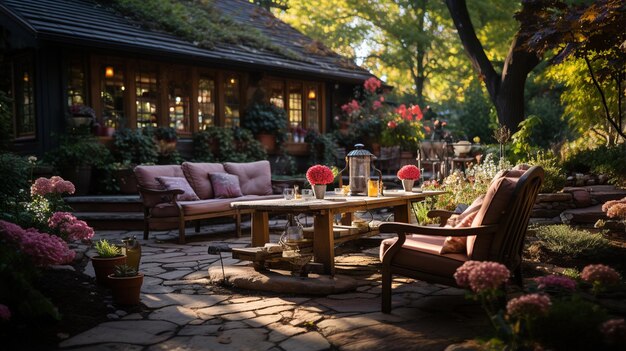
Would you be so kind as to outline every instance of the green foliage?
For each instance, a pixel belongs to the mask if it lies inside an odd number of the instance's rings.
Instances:
[[[553,300],[552,305],[547,316],[538,318],[533,325],[532,334],[543,346],[549,349],[560,350],[593,350],[601,348],[603,344],[603,339],[598,326],[608,319],[607,313],[597,305],[584,300],[578,296],[573,296],[568,298]]]
[[[314,130],[310,130],[305,137],[305,142],[311,143],[312,149],[310,162],[312,164],[335,165],[337,158],[336,150],[337,144],[333,134],[321,134]]]
[[[171,127],[155,127],[147,126],[149,127],[142,128],[141,131],[143,134],[149,137],[168,142],[175,142],[177,139],[177,134],[175,129]]]
[[[117,265],[114,267],[113,276],[116,277],[133,277],[138,275],[138,271],[135,268],[125,264],[121,265]]]
[[[266,159],[267,155],[261,144],[253,138],[252,134],[249,130],[238,128],[227,128],[211,126],[203,131],[194,134],[193,138],[194,152],[194,160],[200,162],[248,162]]]
[[[541,125],[542,122],[540,118],[536,116],[529,116],[519,124],[519,130],[512,135],[511,140],[511,150],[516,157],[520,159],[530,154],[532,150],[531,139],[533,129]]]
[[[29,163],[26,159],[17,155],[10,153],[0,153],[0,176],[3,180],[0,184],[0,213],[13,212],[17,205],[28,197],[28,192],[25,190],[29,188],[29,183],[32,172],[33,165]]]
[[[132,130],[128,128],[124,128],[116,131],[114,135],[113,146],[113,155],[116,162],[129,165],[131,168],[133,165],[144,164],[152,164],[156,163],[158,156],[153,138],[147,135],[140,130]]]
[[[548,193],[560,191],[565,186],[566,180],[566,174],[558,161],[554,155],[539,151],[535,156],[531,156],[527,161],[527,163],[533,166],[541,166],[544,170],[544,177],[540,192],[544,193]]]
[[[262,103],[258,102],[253,104],[246,110],[241,123],[242,127],[251,131],[255,135],[262,134],[262,133],[275,135],[277,143],[280,145],[285,141],[286,129],[288,122],[286,111],[270,103]]]
[[[357,120],[350,124],[348,138],[343,138],[344,142],[344,146],[348,149],[352,149],[356,143],[361,143],[365,144],[367,148],[371,149],[373,143],[379,143],[383,127],[383,120],[376,117],[365,117]]]
[[[459,132],[467,136],[470,140],[477,136],[479,137],[482,143],[494,143],[493,133],[492,129],[496,124],[496,120],[495,115],[491,113],[493,106],[490,101],[488,96],[477,80],[472,80],[472,82],[464,91],[464,103],[458,103],[455,99],[455,104],[450,106],[457,111],[457,115],[453,119],[454,125],[459,128]]]
[[[94,248],[97,252],[98,256],[102,258],[110,258],[123,255],[122,254],[121,248],[110,242],[105,239],[101,239],[95,243]]]
[[[546,249],[557,254],[566,255],[573,258],[584,257],[599,257],[609,249],[610,245],[609,241],[600,234],[594,233],[584,230],[575,229],[567,225],[550,225],[538,227],[536,231],[536,236],[540,239],[539,244]]]
[[[75,132],[69,132],[59,137],[59,146],[45,155],[44,160],[48,163],[52,164],[57,170],[82,166],[93,166],[97,168],[104,168],[112,162],[111,154],[107,148],[92,135],[83,131]]]
[[[124,15],[134,18],[147,28],[158,31],[166,31],[179,36],[204,48],[213,48],[219,43],[243,44],[262,49],[273,51],[293,59],[301,59],[299,55],[289,50],[283,49],[274,44],[257,29],[252,26],[235,22],[231,17],[218,10],[210,0],[194,1],[154,0],[150,1],[136,0],[112,0],[113,6]]]
[[[13,138],[13,134],[12,115],[11,106],[12,100],[5,91],[0,91],[0,152],[3,151],[9,150],[12,143]]]
[[[591,172],[597,174],[604,174],[609,176],[609,182],[619,185],[626,185],[626,143],[614,146],[603,146],[590,150],[582,150],[572,155],[567,155],[564,164],[564,168],[569,172],[577,172],[584,173]]]

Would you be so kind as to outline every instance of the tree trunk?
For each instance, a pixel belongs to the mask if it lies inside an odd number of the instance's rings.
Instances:
[[[521,48],[522,41],[518,37],[518,33],[513,39],[501,75],[496,72],[492,64],[487,57],[481,44],[477,37],[467,9],[466,0],[446,0],[446,4],[456,27],[465,50],[473,66],[486,86],[492,102],[496,107],[499,123],[505,125],[513,132],[519,130],[519,123],[524,120],[524,92],[525,84],[528,73],[541,62],[538,56]]]

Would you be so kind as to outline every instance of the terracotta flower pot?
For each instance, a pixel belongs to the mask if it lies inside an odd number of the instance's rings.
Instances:
[[[140,303],[140,294],[144,276],[142,273],[138,273],[138,275],[129,277],[116,277],[112,274],[108,275],[114,301],[115,302],[122,305],[136,305]]]
[[[276,148],[276,139],[275,135],[271,134],[259,133],[261,134],[256,135],[256,139],[262,144],[266,151],[266,152],[271,153],[275,152]]]
[[[127,257],[125,255],[108,258],[104,258],[97,256],[91,258],[94,269],[97,283],[102,285],[109,286],[109,281],[108,276],[113,273],[115,265],[121,265],[126,264]]]

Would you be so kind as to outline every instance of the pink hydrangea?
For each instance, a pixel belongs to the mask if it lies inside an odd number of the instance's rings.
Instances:
[[[382,103],[379,101],[377,100],[372,103],[372,109],[375,110],[376,110],[382,107]]]
[[[352,101],[348,103],[341,106],[342,111],[346,113],[347,114],[351,114],[360,110],[361,107],[358,101],[353,99]]]
[[[11,317],[11,312],[9,308],[6,305],[0,304],[0,320],[8,321]]]
[[[53,193],[64,194],[62,193],[72,194],[75,192],[75,188],[72,182],[64,180],[62,177],[54,176],[49,179],[41,177],[35,180],[35,181],[31,187],[31,195],[35,195],[44,196],[48,194]]]
[[[71,262],[75,256],[75,252],[71,250],[63,240],[56,236],[45,233],[41,233],[34,228],[24,229],[17,225],[12,223],[0,220],[0,232],[7,240],[15,245],[20,250],[32,260],[35,265],[44,266],[58,264],[63,264]]]
[[[69,241],[90,239],[93,237],[94,233],[93,229],[87,225],[87,223],[78,219],[70,213],[66,212],[56,212],[48,219],[48,226],[52,229],[59,232],[60,235]]]
[[[334,176],[330,168],[326,166],[317,164],[313,166],[308,169],[306,173],[306,177],[310,184],[314,185],[319,184],[328,184],[334,182]]]
[[[454,277],[458,286],[465,288],[469,288],[469,273],[477,266],[482,263],[479,261],[466,261],[463,265],[458,268],[454,274]]]
[[[541,294],[528,294],[512,299],[508,302],[506,307],[507,315],[511,317],[515,317],[534,316],[546,314],[551,306],[551,302],[548,296]]]
[[[372,93],[375,93],[377,89],[381,87],[382,86],[382,82],[376,78],[374,77],[372,77],[370,78],[364,82],[364,88],[368,91]]]
[[[559,289],[569,291],[574,291],[576,288],[576,282],[572,279],[564,276],[554,275],[545,276],[539,277],[534,280],[538,283],[538,288],[543,290],[550,289]]]
[[[610,343],[616,343],[620,344],[622,343],[626,343],[626,321],[622,318],[617,318],[615,319],[611,319],[603,323],[600,327],[601,332]]]
[[[601,264],[592,264],[584,267],[581,273],[581,279],[589,283],[596,284],[607,285],[611,285],[618,284],[621,279],[619,273],[612,268],[608,266]]]
[[[503,265],[499,263],[485,261],[473,267],[468,274],[469,285],[472,291],[479,293],[489,290],[493,290],[499,288],[507,281],[510,276],[509,270]]]
[[[397,173],[397,177],[402,180],[408,179],[412,180],[416,180],[420,178],[421,174],[420,175],[420,170],[414,165],[404,165]]]

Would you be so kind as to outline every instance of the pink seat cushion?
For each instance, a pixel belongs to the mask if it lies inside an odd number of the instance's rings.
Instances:
[[[214,197],[213,189],[209,177],[209,173],[226,173],[223,165],[219,163],[200,163],[184,162],[181,166],[183,172],[190,185],[200,199],[210,199]]]
[[[212,186],[214,193],[215,198],[232,198],[239,197],[243,196],[240,186],[239,179],[236,175],[224,173],[213,173],[209,175]]]
[[[466,254],[450,254],[440,255],[439,252],[445,239],[444,237],[429,236],[421,235],[408,236],[402,248],[394,257],[392,264],[394,266],[415,270],[415,267],[419,267],[422,272],[435,275],[452,276],[458,267],[468,260]],[[382,261],[385,251],[397,240],[397,238],[383,240],[380,247],[380,258]]]
[[[239,179],[241,191],[244,195],[269,195],[273,194],[271,180],[271,170],[270,163],[265,160],[261,161],[246,163],[225,163],[224,168],[228,173],[236,175]]]
[[[163,189],[168,190],[180,189],[185,193],[177,195],[177,201],[194,201],[199,199],[187,181],[184,177],[172,177],[161,176],[155,178],[161,185]]]
[[[228,211],[231,209],[230,206],[231,200],[227,199],[207,199],[209,200],[186,201],[182,201],[178,203],[182,208],[185,216],[196,215]],[[152,217],[157,217],[161,218],[166,217],[178,217],[179,214],[177,206],[170,203],[163,203],[154,207],[151,211]]]

